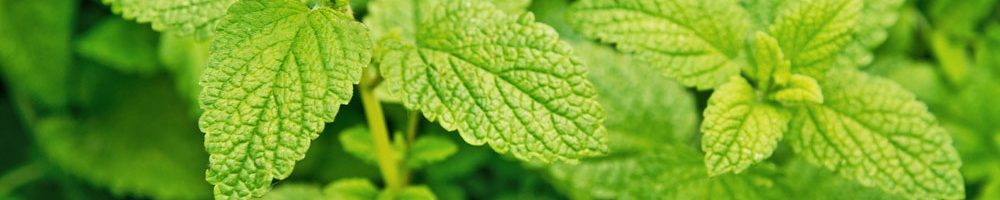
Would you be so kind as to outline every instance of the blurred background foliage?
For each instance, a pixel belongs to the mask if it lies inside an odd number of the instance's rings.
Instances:
[[[97,0],[0,0],[0,189],[0,199],[210,199],[212,187],[203,180],[208,155],[203,151],[203,138],[197,127],[197,81],[206,61],[210,41],[150,30],[150,26],[123,19]],[[534,0],[527,8],[542,22],[554,27],[590,68],[590,77],[600,92],[600,101],[607,111],[612,155],[583,161],[581,165],[557,165],[548,167],[520,162],[485,147],[467,145],[454,133],[448,133],[430,121],[416,121],[420,136],[436,151],[415,156],[424,159],[406,164],[411,168],[410,183],[424,186],[441,199],[529,199],[614,198],[623,196],[672,198],[727,199],[726,194],[754,194],[738,198],[777,198],[793,196],[806,199],[891,198],[875,189],[862,187],[793,157],[788,147],[780,147],[772,159],[740,175],[709,179],[704,173],[696,126],[709,94],[684,88],[660,75],[659,71],[604,46],[583,40],[564,23],[564,12],[570,2],[563,0]],[[1000,199],[1000,86],[1000,4],[995,0],[912,0],[905,3],[870,65],[863,69],[894,80],[915,93],[948,128],[961,155],[968,199]],[[363,140],[365,120],[359,101],[343,107],[335,122],[328,125],[289,178],[276,182],[270,198],[283,199],[305,198],[346,184],[345,180],[381,184],[376,165],[366,159]],[[387,117],[393,130],[407,129],[409,112],[386,97]],[[367,0],[351,0],[357,18],[365,16]]]

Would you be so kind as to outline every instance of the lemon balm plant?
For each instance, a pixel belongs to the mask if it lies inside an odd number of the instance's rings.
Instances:
[[[0,128],[30,133],[38,158],[0,176],[0,197],[55,198],[16,189],[61,187],[65,198],[109,192],[116,197],[179,199],[560,199],[958,199],[996,195],[995,132],[991,106],[997,37],[1000,14],[989,14],[994,0],[968,2],[877,0],[175,0],[42,0],[32,1],[0,0],[0,68],[8,91],[0,99],[0,105],[12,105],[17,113],[0,107],[0,120],[14,112],[22,124],[0,121]],[[0,144],[17,143],[16,134],[1,134]],[[2,151],[24,145],[0,145]],[[961,15],[951,9],[976,11]]]

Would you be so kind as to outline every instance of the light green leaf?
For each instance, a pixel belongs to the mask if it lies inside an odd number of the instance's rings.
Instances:
[[[112,9],[115,13],[120,13],[125,19],[133,19],[141,23],[151,23],[154,30],[163,31],[174,31],[181,34],[190,34],[195,33],[198,38],[206,38],[211,35],[215,25],[225,16],[228,7],[238,0],[101,0],[106,4],[111,5]]]
[[[41,118],[35,126],[35,139],[43,155],[59,169],[87,181],[95,186],[108,187],[112,193],[120,196],[145,197],[160,199],[202,199],[210,197],[211,188],[203,179],[207,156],[200,148],[202,134],[198,132],[184,106],[164,106],[169,105],[184,105],[180,98],[172,92],[171,83],[166,79],[119,79],[114,82],[120,89],[101,88],[109,107],[83,109],[73,116],[57,116]]]
[[[576,165],[555,165],[549,170],[558,187],[575,199],[781,199],[774,193],[777,189],[773,180],[754,170],[741,174],[729,174],[709,178],[700,154],[689,148],[667,143],[657,148],[642,152],[636,152],[601,158],[587,159]]]
[[[263,200],[317,200],[326,199],[323,193],[317,186],[313,185],[301,184],[296,184],[295,183],[291,184],[281,185],[261,198]]]
[[[84,34],[81,39],[77,42],[76,51],[83,57],[88,58],[123,72],[143,74],[150,74],[156,70],[158,66],[158,62],[150,62],[156,60],[157,52],[156,53],[157,37],[156,33],[146,27],[115,17],[103,19]]]
[[[949,135],[937,122],[922,103],[916,101],[913,95],[895,83],[852,70],[830,70],[824,81],[820,82],[826,102],[822,105],[807,105],[801,108],[792,119],[790,130],[793,150],[811,162],[837,172],[841,176],[855,181],[867,186],[878,187],[890,193],[916,198],[924,197],[946,199],[964,198],[963,178],[958,170],[961,163]]]
[[[431,13],[440,5],[454,0],[373,0],[368,5],[369,13],[364,19],[364,23],[368,25],[371,29],[371,35],[376,40],[380,40],[389,35],[407,42],[414,42],[416,34],[416,27],[418,27],[421,20],[427,17],[426,13]],[[530,4],[532,0],[473,0],[479,2],[488,2],[494,4],[498,8],[510,14],[522,14]]]
[[[624,0],[616,1],[585,0],[575,3],[569,13],[569,20],[585,37],[598,39],[610,43],[615,43],[618,49],[627,52],[634,52],[642,59],[664,69],[667,76],[677,79],[682,84],[703,89],[713,88],[727,81],[730,76],[739,74],[741,63],[738,58],[744,42],[745,30],[750,23],[746,13],[735,0],[723,0],[713,1],[691,0],[662,1],[654,0]]]
[[[747,74],[752,76],[762,87],[771,87],[772,81],[778,85],[782,85],[786,84],[791,75],[791,68],[790,63],[785,57],[776,39],[762,32],[755,32],[755,48],[753,52],[755,65],[757,67],[751,69]]]
[[[640,148],[645,149],[661,145],[663,141],[682,142],[692,141],[697,131],[697,114],[694,96],[678,83],[655,72],[659,70],[649,64],[638,61],[632,57],[616,51],[612,48],[589,42],[572,42],[573,46],[577,56],[584,61],[589,70],[589,79],[593,82],[599,93],[598,100],[605,109],[607,116],[606,125],[609,129],[608,142],[612,149]],[[658,128],[649,128],[654,123]]]
[[[899,15],[899,9],[905,0],[863,0],[863,4],[856,22],[855,26],[851,27],[855,30],[851,38],[851,42],[849,42],[839,56],[836,56],[835,66],[841,66],[845,67],[856,66],[865,66],[872,63],[873,57],[871,50],[885,42],[888,36],[887,29],[895,23]]]
[[[431,191],[428,187],[424,186],[410,186],[403,189],[394,194],[390,194],[389,191],[384,191],[378,195],[377,199],[382,200],[436,200],[437,198]]]
[[[424,136],[416,139],[410,147],[406,158],[405,165],[412,169],[422,168],[428,164],[446,159],[457,152],[458,148],[452,141],[446,138],[435,136]]]
[[[324,191],[329,199],[346,200],[368,200],[375,199],[379,193],[379,189],[367,179],[359,178],[347,178],[338,180],[328,185],[324,190]]]
[[[770,157],[774,150],[786,131],[790,114],[773,106],[759,100],[753,88],[743,78],[734,77],[727,83],[722,85],[713,93],[708,102],[708,106],[705,111],[701,129],[704,134],[702,140],[702,149],[706,152],[705,165],[708,169],[708,175],[715,176],[730,172],[738,174],[742,172],[752,165]]]
[[[61,109],[67,104],[68,96],[69,69],[72,63],[72,48],[71,38],[74,30],[75,22],[74,18],[77,1],[71,0],[6,0],[0,2],[0,69],[3,75],[5,87],[14,92],[25,93],[31,99],[44,106]]]
[[[976,44],[976,65],[991,70],[995,77],[1000,77],[1000,23],[993,23],[987,27],[984,34]]]
[[[326,7],[309,8],[297,1],[281,0],[242,0],[231,7],[227,16],[218,26],[218,36],[212,44],[209,65],[202,78],[201,107],[204,111],[200,121],[201,130],[205,132],[206,148],[212,157],[206,180],[215,185],[216,198],[247,198],[264,194],[273,179],[283,179],[291,173],[296,161],[303,158],[311,140],[317,137],[325,122],[332,122],[340,106],[347,103],[353,93],[353,85],[359,81],[362,70],[370,61],[371,41],[364,25],[354,21],[352,16]]]
[[[603,126],[604,112],[595,99],[596,91],[586,78],[586,69],[573,58],[570,46],[558,40],[558,35],[550,27],[534,22],[531,13],[515,16],[508,15],[488,3],[473,1],[447,1],[418,20],[413,42],[402,39],[386,40],[381,47],[385,54],[379,58],[380,70],[391,92],[400,96],[407,108],[419,110],[431,121],[438,121],[446,130],[457,130],[466,142],[475,145],[490,144],[498,153],[510,152],[519,159],[547,162],[558,161],[573,161],[582,157],[598,155],[606,152],[606,132]]]
[[[789,82],[784,86],[770,96],[770,98],[783,104],[788,105],[802,105],[808,103],[823,104],[823,95],[820,87],[814,78],[802,75],[795,74],[790,76]]]
[[[376,158],[372,135],[365,125],[358,125],[344,130],[344,131],[339,134],[339,139],[345,151],[350,154],[361,159],[362,160],[372,164],[376,163]]]
[[[513,14],[519,14],[523,13],[532,2],[531,0],[488,0],[492,3],[498,8],[508,13]]]
[[[824,72],[830,68],[834,57],[839,54],[851,40],[851,35],[855,33],[853,27],[856,23],[863,3],[859,0],[803,0],[788,3],[770,29],[771,34],[779,41],[785,56],[790,60],[794,72],[820,78]]]

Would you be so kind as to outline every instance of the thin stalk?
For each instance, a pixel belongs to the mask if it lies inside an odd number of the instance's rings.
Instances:
[[[409,111],[408,120],[408,125],[406,133],[407,143],[408,147],[410,145],[414,142],[416,133],[418,131],[420,119],[419,111]]]
[[[405,186],[405,182],[399,168],[400,165],[396,162],[396,157],[389,140],[389,134],[380,102],[373,92],[374,86],[380,81],[371,77],[366,70],[360,82],[359,89],[363,105],[373,140],[378,163],[383,178],[386,183],[386,188],[391,191],[397,191]]]
[[[44,170],[42,164],[38,162],[33,162],[22,166],[21,166],[6,173],[0,178],[0,196],[4,196],[9,194],[16,189],[24,185],[32,182],[40,178],[44,175]]]

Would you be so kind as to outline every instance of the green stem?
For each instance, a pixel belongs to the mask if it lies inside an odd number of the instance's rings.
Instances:
[[[31,182],[40,178],[44,175],[44,170],[42,164],[38,162],[33,162],[12,170],[3,175],[0,179],[0,196],[5,196],[14,190],[23,185]]]
[[[389,140],[389,134],[380,102],[373,93],[374,86],[379,82],[377,78],[373,78],[366,70],[360,82],[359,89],[363,105],[373,140],[378,163],[381,173],[386,184],[386,188],[391,191],[397,191],[405,186],[405,183],[395,156]]]
[[[409,112],[408,121],[408,126],[406,134],[407,141],[408,146],[413,143],[414,139],[415,141],[415,136],[419,126],[420,118],[419,111],[411,111]]]

